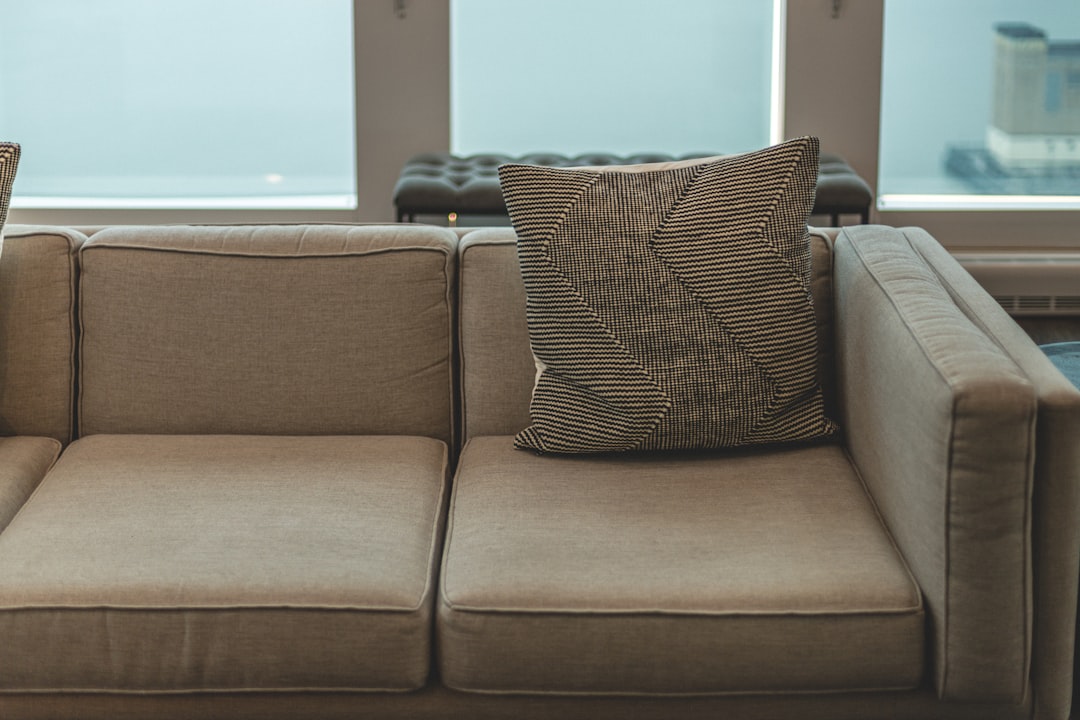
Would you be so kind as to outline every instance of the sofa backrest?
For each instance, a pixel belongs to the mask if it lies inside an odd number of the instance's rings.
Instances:
[[[80,250],[80,352],[78,434],[118,433],[328,435],[370,434],[427,436],[453,442],[452,328],[457,237],[451,231],[434,227],[318,226],[237,226],[115,227],[96,232]]]
[[[511,228],[491,228],[472,231],[463,237],[459,252],[459,327],[463,441],[476,436],[514,434],[529,425],[529,406],[536,370],[530,348],[525,309],[525,292],[518,265],[515,234]],[[833,335],[832,235],[815,230],[812,235],[812,291],[817,322],[819,354],[819,377],[825,397],[826,412],[835,418],[835,363]]]
[[[82,233],[62,228],[7,224],[4,228],[3,250],[0,259],[0,435],[23,435],[51,437],[65,444],[72,439],[75,383],[75,337],[76,251],[86,239]]]

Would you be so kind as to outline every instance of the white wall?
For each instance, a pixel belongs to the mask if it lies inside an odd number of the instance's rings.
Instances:
[[[449,0],[404,0],[404,18],[397,17],[393,0],[359,0],[356,4],[355,22],[356,26],[358,129],[358,165],[360,171],[358,220],[365,222],[386,222],[394,220],[392,190],[402,166],[411,156],[423,151],[448,150],[450,142]]]
[[[842,0],[835,18],[833,0],[788,0],[786,23],[784,137],[815,135],[821,139],[822,150],[842,155],[855,170],[873,186],[876,182],[878,161],[877,121],[880,93],[882,0]]]

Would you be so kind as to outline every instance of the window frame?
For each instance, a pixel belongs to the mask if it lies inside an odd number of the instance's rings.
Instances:
[[[354,61],[357,101],[365,110],[357,113],[356,132],[358,208],[352,211],[220,210],[11,210],[8,223],[84,226],[124,224],[195,223],[394,222],[392,190],[404,162],[417,152],[450,147],[449,88],[449,0],[409,0],[399,6],[400,0],[354,0]],[[880,99],[883,0],[861,0],[847,3],[787,3],[784,11],[781,73],[783,81],[776,137],[818,134],[826,151],[842,155],[876,192]],[[1080,251],[1080,239],[1075,230],[1079,217],[1074,210],[1009,211],[871,210],[871,221],[900,227],[910,225],[923,227],[949,248],[960,250],[983,249],[1013,252]]]

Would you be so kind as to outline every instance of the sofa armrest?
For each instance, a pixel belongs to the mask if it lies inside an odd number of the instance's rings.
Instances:
[[[841,231],[835,245],[836,333],[840,414],[850,455],[925,595],[929,626],[928,642],[931,680],[942,699],[983,702],[1020,703],[1027,693],[1031,647],[1031,491],[1037,402],[1032,384],[1012,359],[965,314],[901,230],[863,225]]]
[[[1080,391],[1069,382],[1012,318],[937,241],[922,229],[908,228],[903,233],[950,294],[957,306],[1021,368],[1036,390],[1038,408],[1034,481],[1032,498],[1033,610],[1035,618],[1032,653],[1032,679],[1037,717],[1068,718],[1073,695],[1074,649],[1076,618],[1078,568],[1080,564],[1080,440]]]

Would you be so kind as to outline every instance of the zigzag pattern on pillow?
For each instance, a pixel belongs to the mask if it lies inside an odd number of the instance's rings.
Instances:
[[[20,155],[20,146],[14,143],[0,142],[0,229],[1,231],[6,220],[10,202],[12,189]]]
[[[816,381],[816,334],[809,286],[810,254],[806,220],[813,205],[817,163],[817,139],[804,138],[753,153],[667,169],[564,169],[518,165],[502,166],[499,177],[518,238],[519,261],[526,289],[528,322],[533,352],[541,366],[530,408],[532,425],[516,436],[517,447],[560,453],[658,449],[713,448],[817,438],[834,433],[835,425],[824,416],[821,393]]]

